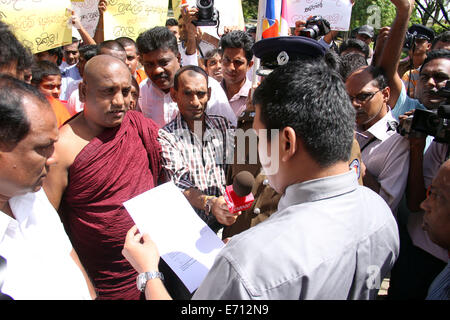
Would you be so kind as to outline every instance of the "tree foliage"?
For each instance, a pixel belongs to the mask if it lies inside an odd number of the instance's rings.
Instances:
[[[395,7],[390,0],[355,0],[354,7],[353,5],[350,29],[366,24],[370,24],[377,30],[382,27],[391,25],[395,17],[396,11]],[[450,5],[450,0],[418,0],[426,10],[426,11],[416,4],[410,20],[410,24],[417,23],[426,25],[432,28],[438,33],[443,31],[446,27],[450,27],[449,22],[445,21],[445,17],[442,13],[441,7],[447,12]],[[258,0],[242,0],[242,4],[245,20],[252,19],[257,19],[258,11]],[[444,27],[438,24],[436,20],[440,22]]]

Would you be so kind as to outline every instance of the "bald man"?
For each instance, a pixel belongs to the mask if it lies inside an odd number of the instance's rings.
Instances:
[[[139,299],[141,295],[136,286],[136,273],[121,253],[126,232],[134,223],[122,203],[156,186],[161,173],[160,154],[160,146],[156,139],[158,130],[153,121],[144,117],[139,112],[128,111],[131,97],[131,75],[125,63],[114,57],[106,55],[97,55],[87,62],[80,88],[80,100],[85,103],[85,108],[60,129],[60,137],[55,146],[55,156],[58,161],[51,169],[44,187],[50,201],[59,212],[73,245],[93,282],[98,294],[98,299]]]

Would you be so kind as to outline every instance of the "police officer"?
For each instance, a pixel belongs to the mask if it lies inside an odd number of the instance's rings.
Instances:
[[[278,205],[281,195],[276,192],[269,186],[267,178],[261,171],[261,166],[258,158],[257,163],[251,163],[251,158],[249,145],[245,142],[245,163],[237,162],[239,150],[235,149],[235,161],[228,172],[227,181],[227,185],[232,184],[233,179],[236,174],[245,170],[251,172],[255,177],[255,183],[252,190],[255,199],[250,209],[242,212],[233,225],[225,227],[223,231],[223,239],[230,237],[258,224],[266,219],[277,210]],[[289,62],[303,59],[320,59],[332,53],[327,53],[326,49],[316,40],[300,36],[289,36],[264,39],[255,43],[252,49],[255,56],[260,58],[260,68],[255,72],[262,77],[266,76],[276,68]],[[237,129],[241,129],[250,137],[247,141],[252,141],[251,136],[256,134],[246,130],[252,128],[255,112],[253,104],[249,100],[246,109],[238,118],[237,125]],[[359,145],[354,139],[351,157],[349,163],[349,167],[357,172],[360,184],[362,185],[361,165],[361,157]]]

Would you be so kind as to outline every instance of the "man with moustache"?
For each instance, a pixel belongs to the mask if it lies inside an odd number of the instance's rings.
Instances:
[[[228,121],[221,116],[210,116],[205,113],[210,95],[211,90],[208,86],[208,75],[202,68],[195,66],[186,66],[177,71],[174,80],[174,85],[171,89],[171,97],[177,104],[180,111],[176,118],[159,131],[159,140],[161,144],[164,169],[182,191],[198,215],[216,232],[225,225],[232,225],[238,216],[229,212],[223,196],[226,185],[226,176],[228,168],[227,151],[231,151],[233,147],[233,131]]]
[[[140,91],[139,104],[144,115],[152,119],[161,128],[175,118],[178,113],[178,108],[176,103],[171,99],[170,90],[173,86],[174,78],[175,73],[180,69],[180,55],[176,38],[171,31],[164,27],[155,27],[140,34],[136,41],[138,48],[140,59],[148,78],[140,83]],[[208,80],[208,84],[211,89],[211,95],[206,112],[209,115],[216,115],[223,116],[234,125],[236,125],[236,117],[231,108],[226,95],[218,82],[210,77]]]
[[[60,129],[60,137],[55,146],[55,156],[59,161],[51,169],[44,187],[53,206],[59,211],[70,238],[97,290],[99,299],[140,299],[140,294],[135,285],[136,273],[120,253],[126,231],[133,225],[133,221],[123,206],[123,202],[156,186],[161,173],[160,146],[157,140],[157,128],[153,121],[144,117],[137,111],[128,111],[131,92],[131,75],[125,63],[114,57],[105,55],[98,55],[89,60],[86,64],[82,81],[79,87],[80,99],[85,105],[83,110]]]
[[[6,272],[2,272],[2,291],[13,299],[40,300],[70,299],[74,300],[95,298],[95,292],[62,225],[57,213],[51,205],[42,187],[50,166],[54,165],[57,160],[54,153],[54,144],[58,138],[58,130],[55,116],[45,96],[32,86],[9,76],[1,75],[0,80],[0,248],[0,256],[7,260]]]
[[[382,70],[377,67],[370,66],[360,68],[351,74],[345,82],[346,88],[356,112],[356,121],[357,127],[356,138],[360,146],[362,162],[365,166],[365,173],[363,177],[363,183],[381,196],[387,203],[396,217],[398,206],[406,188],[409,164],[409,145],[407,140],[396,132],[397,124],[387,103],[390,91],[385,77]]]

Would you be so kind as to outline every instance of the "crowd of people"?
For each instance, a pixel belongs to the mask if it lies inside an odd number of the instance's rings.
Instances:
[[[104,41],[102,30],[107,1],[99,1],[100,21],[92,38],[73,15],[72,20],[82,39],[73,38],[70,44],[33,55],[15,36],[8,25],[0,21],[0,255],[7,263],[0,284],[3,299],[231,299],[376,299],[383,279],[389,278],[388,300],[450,299],[450,127],[442,114],[439,134],[413,131],[402,134],[409,121],[423,111],[436,117],[438,108],[449,111],[449,100],[441,92],[450,86],[450,30],[437,35],[427,26],[415,24],[409,27],[414,0],[391,0],[397,11],[392,25],[381,28],[376,36],[374,28],[366,24],[353,31],[351,37],[336,44],[336,30],[315,38],[299,36],[307,21],[298,21],[290,36],[255,40],[254,31],[228,27],[218,41],[211,41],[192,23],[197,17],[197,8],[183,8],[178,19],[168,19],[165,26],[156,26],[140,34],[135,41],[127,37]],[[173,181],[202,220],[226,243],[199,288],[192,294],[160,256],[150,234],[141,234],[122,203],[167,181]],[[242,171],[249,171],[255,178],[252,191],[255,200],[249,210],[231,213],[224,197],[226,187]],[[402,59],[406,32],[412,35],[407,57]]]

